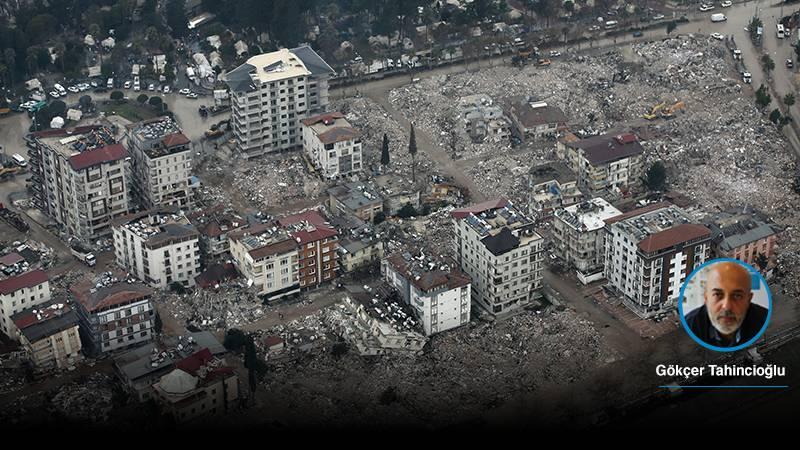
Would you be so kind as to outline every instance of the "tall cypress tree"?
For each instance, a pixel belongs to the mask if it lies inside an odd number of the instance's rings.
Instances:
[[[415,157],[417,153],[417,147],[414,126],[412,122],[411,124],[410,137],[408,147],[408,151],[412,158],[412,182],[416,183],[415,174],[415,168],[416,164]]]
[[[383,141],[381,159],[381,163],[384,167],[388,166],[390,162],[389,147],[389,140],[387,134],[384,133],[383,137]]]

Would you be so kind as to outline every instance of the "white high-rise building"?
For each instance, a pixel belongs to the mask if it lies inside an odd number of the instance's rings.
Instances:
[[[269,153],[296,148],[302,145],[300,120],[325,111],[328,104],[328,80],[335,72],[321,57],[308,46],[291,49],[284,49],[251,57],[243,64],[227,73],[223,77],[231,92],[232,104],[232,123],[238,151],[248,159]]]
[[[505,314],[525,306],[541,295],[543,260],[543,239],[534,229],[534,224],[507,200],[502,198],[451,211],[455,229],[454,251],[462,270],[472,278],[471,293],[474,301],[493,315]]]
[[[406,252],[390,255],[384,262],[384,276],[388,283],[397,289],[405,303],[411,306],[422,326],[427,336],[458,327],[469,322],[471,309],[470,279],[454,265],[454,261],[423,254],[415,255]]]
[[[199,234],[185,216],[162,210],[155,210],[130,215],[119,219],[114,224],[114,242],[117,265],[154,287],[165,288],[176,282],[186,287],[195,286],[195,278],[199,273],[200,261]]]
[[[685,279],[693,270],[703,264],[710,255],[711,233],[705,226],[693,223],[686,213],[670,203],[662,202],[644,207],[606,220],[605,257],[605,277],[609,282],[609,286],[619,293],[625,305],[639,316],[645,318],[671,312],[675,306]]]

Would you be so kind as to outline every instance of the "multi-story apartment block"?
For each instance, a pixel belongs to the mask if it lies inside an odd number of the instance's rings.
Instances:
[[[12,316],[21,311],[48,302],[51,297],[48,276],[44,271],[38,269],[15,276],[0,280],[0,327],[3,333],[12,339],[17,340],[20,332],[13,323]]]
[[[624,304],[641,317],[647,318],[670,312],[675,306],[685,279],[696,268],[703,264],[709,256],[711,245],[711,231],[704,226],[692,223],[689,216],[679,208],[666,202],[654,204],[605,220],[605,277],[613,289],[621,295]]]
[[[357,182],[352,182],[335,186],[327,190],[329,197],[329,207],[333,214],[343,216],[351,215],[367,222],[372,222],[377,214],[384,211],[384,203],[383,199],[377,191],[368,186],[363,183]]]
[[[299,147],[302,143],[299,120],[324,111],[328,104],[328,78],[335,73],[308,45],[292,49],[284,49],[251,57],[243,64],[226,74],[224,78],[231,92],[232,104],[232,123],[238,151],[247,158],[257,157],[265,154]]]
[[[551,162],[530,168],[529,175],[529,206],[531,214],[535,214],[539,217],[550,217],[554,208],[566,207],[577,203],[583,196],[577,185],[577,176],[564,164],[560,162]]]
[[[131,283],[124,281],[113,282],[98,288],[90,278],[70,287],[71,292],[76,300],[76,310],[80,319],[81,335],[89,353],[96,355],[103,353],[132,347],[152,340],[155,317],[154,307],[151,301],[153,290],[140,282]]]
[[[730,210],[713,215],[704,221],[712,233],[712,248],[715,256],[722,257],[734,258],[749,264],[767,274],[775,267],[775,252],[777,245],[777,232],[765,217],[758,213],[739,210]]]
[[[285,217],[278,220],[279,224],[287,230],[290,235],[298,244],[298,270],[300,288],[310,288],[315,287],[323,283],[332,281],[336,276],[338,268],[338,258],[339,252],[338,233],[318,211],[313,210]]]
[[[561,109],[540,101],[531,101],[530,99],[524,98],[512,102],[509,107],[509,112],[515,135],[522,140],[541,138],[547,136],[552,136],[566,128],[567,118]]]
[[[613,191],[618,192],[628,188],[638,183],[643,174],[643,149],[636,135],[632,133],[620,133],[595,136],[584,139],[576,139],[572,136],[568,136],[558,142],[556,150],[559,157],[577,174],[579,187],[586,189],[593,195],[597,195],[605,191]]]
[[[557,256],[564,260],[566,264],[576,269],[578,279],[585,284],[602,279],[605,253],[604,245],[605,233],[605,220],[623,214],[604,199],[598,197],[566,208],[556,210],[553,225],[553,235],[554,249]]]
[[[195,277],[199,272],[200,261],[199,234],[184,215],[165,210],[153,210],[129,215],[116,220],[114,224],[114,243],[117,265],[121,267],[153,287],[166,288],[175,283],[179,283],[185,287],[195,286]]]
[[[516,209],[510,201],[502,198],[451,211],[455,230],[454,248],[457,261],[461,268],[472,280],[471,290],[472,298],[479,305],[493,315],[505,314],[525,306],[541,295],[543,260],[543,238],[535,231],[533,222]]]
[[[298,266],[299,255],[298,250],[300,244],[285,231],[272,224],[259,224],[230,233],[228,237],[231,255],[238,270],[247,279],[248,285],[252,286],[259,295],[271,300],[299,293],[300,289]]]
[[[48,302],[48,303],[29,308],[14,315],[12,319],[19,332],[19,339],[21,347],[25,349],[33,366],[39,369],[64,369],[74,365],[83,359],[80,351],[82,347],[79,332],[79,320],[77,315],[70,305]]]
[[[221,415],[234,407],[239,396],[239,388],[238,377],[232,367],[228,367],[223,359],[215,357],[209,349],[203,349],[176,363],[175,368],[152,386],[155,396],[167,413],[171,414],[177,422],[187,422],[198,417],[210,415]]]
[[[302,120],[302,140],[304,152],[325,178],[332,179],[348,176],[362,171],[362,144],[359,132],[350,125],[341,112],[333,112],[315,116]]]
[[[173,206],[188,210],[192,203],[190,182],[192,163],[192,155],[190,141],[170,117],[160,117],[127,126],[127,144],[132,157],[131,167],[133,196],[140,207],[150,209],[162,206]]]
[[[470,279],[456,267],[454,261],[423,254],[415,255],[406,252],[393,254],[384,260],[383,269],[385,280],[398,291],[402,299],[411,307],[422,326],[424,333],[428,336],[460,326],[469,322],[471,309]]]
[[[111,130],[98,126],[89,126],[69,130],[61,129],[33,133],[27,137],[32,175],[32,188],[34,192],[34,203],[69,235],[84,241],[89,241],[110,233],[110,223],[115,218],[128,213],[129,209],[128,189],[129,177],[127,160],[128,152],[122,145],[115,143]]]

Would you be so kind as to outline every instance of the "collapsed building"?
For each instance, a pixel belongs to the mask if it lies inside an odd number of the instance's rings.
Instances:
[[[561,162],[550,162],[530,168],[528,176],[529,197],[528,201],[530,214],[540,217],[549,217],[554,209],[570,206],[578,202],[584,196],[578,187],[576,174]]]
[[[461,126],[460,130],[464,133],[474,142],[481,142],[487,139],[493,142],[507,142],[510,138],[511,123],[504,113],[502,107],[494,105],[492,98],[486,95],[476,94],[460,98],[459,102]]]
[[[329,208],[335,215],[353,216],[370,223],[374,221],[376,214],[383,213],[384,207],[383,200],[379,193],[372,188],[365,184],[360,182],[351,182],[335,186],[327,190],[329,197]]]
[[[82,346],[79,333],[79,319],[72,306],[62,303],[47,302],[24,310],[12,316],[12,320],[19,333],[20,346],[25,350],[32,365],[37,369],[65,369],[75,365],[83,359],[81,351]]]
[[[544,239],[535,231],[533,222],[514,207],[510,201],[501,198],[450,211],[455,230],[454,249],[457,262],[463,271],[472,279],[471,292],[474,301],[492,315],[506,314],[530,304],[532,300],[541,296],[544,246]]]

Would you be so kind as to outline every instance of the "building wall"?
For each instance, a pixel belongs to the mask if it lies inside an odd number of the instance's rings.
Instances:
[[[20,343],[26,349],[30,356],[31,361],[36,367],[64,369],[77,363],[83,358],[80,352],[82,348],[79,333],[79,328],[77,324],[76,325],[41,339],[32,343],[27,340],[24,335],[20,334]]]
[[[338,239],[335,237],[303,244],[298,251],[298,275],[301,288],[305,288],[314,287],[326,282],[332,281],[336,276],[337,263],[338,257]]]
[[[756,257],[760,254],[763,254],[769,262],[768,267],[774,265],[775,248],[777,240],[775,234],[764,238],[760,239],[738,247],[729,252],[723,252],[718,250],[717,254],[722,257],[728,257],[737,259],[746,263],[758,269],[759,267],[756,261]]]
[[[9,294],[0,294],[0,330],[10,338],[15,340],[19,340],[19,332],[10,317],[25,309],[30,308],[49,301],[51,297],[49,282],[45,282],[28,288],[24,288]]]
[[[339,258],[339,263],[345,272],[351,272],[360,267],[367,265],[372,262],[376,261],[383,257],[383,246],[381,242],[377,241],[353,253],[348,252]]]
[[[553,237],[556,254],[568,264],[572,266],[584,277],[603,271],[605,253],[604,248],[604,229],[600,229],[589,231],[581,231],[567,224],[560,216],[556,215],[553,224]]]
[[[311,161],[324,177],[331,179],[350,175],[362,171],[362,143],[360,139],[353,139],[326,145],[321,142],[312,127],[301,124],[303,149]]]
[[[189,145],[184,145],[182,149],[171,154],[151,159],[145,152],[144,143],[140,143],[132,148],[134,163],[133,175],[136,190],[139,195],[141,204],[146,210],[160,206],[176,206],[187,209],[191,204],[191,190],[189,186],[189,180],[191,176],[192,156]]]
[[[168,287],[174,282],[178,282],[187,287],[191,287],[195,285],[194,277],[199,273],[200,262],[199,237],[195,236],[157,248],[148,248],[143,238],[137,235],[123,225],[114,228],[114,241],[117,264],[152,286],[163,289]]]
[[[463,271],[472,278],[471,292],[473,300],[492,314],[506,313],[525,306],[534,298],[539,295],[542,287],[543,249],[543,239],[539,238],[497,257],[490,252],[480,241],[479,235],[463,220],[454,220],[456,229],[455,246],[457,260]]]
[[[232,123],[238,150],[248,158],[260,156],[264,154],[298,147],[303,144],[299,121],[324,110],[328,103],[328,83],[327,76],[299,76],[257,84],[255,92],[241,92],[232,94]]]
[[[166,396],[158,395],[162,402],[177,421],[182,422],[186,422],[202,416],[223,414],[233,407],[233,403],[239,398],[238,378],[235,374],[223,379],[217,380],[190,393],[186,398],[193,398],[193,401],[183,401],[172,403]],[[161,393],[157,389],[156,392]]]
[[[237,268],[244,277],[252,281],[254,289],[261,295],[276,299],[300,292],[298,274],[298,252],[294,251],[270,256],[254,260],[240,240],[232,239],[230,243],[231,254]]]
[[[423,326],[424,331],[427,336],[455,328],[469,322],[471,309],[471,294],[469,285],[462,287],[430,293],[426,293],[412,285],[410,290],[411,298],[410,304],[415,311]]]
[[[153,336],[154,320],[154,308],[149,298],[143,298],[128,303],[93,312],[86,310],[79,301],[77,310],[81,321],[81,331],[83,335],[91,344],[91,351],[98,354],[132,347],[151,340]]]

